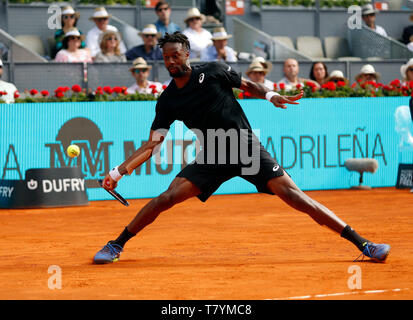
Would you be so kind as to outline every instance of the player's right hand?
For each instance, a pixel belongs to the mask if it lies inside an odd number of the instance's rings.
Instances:
[[[108,174],[107,174],[104,179],[102,184],[104,189],[109,190],[114,190],[117,186],[117,181],[113,180],[111,176]]]

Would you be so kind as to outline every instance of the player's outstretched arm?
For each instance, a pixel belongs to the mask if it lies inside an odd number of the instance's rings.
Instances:
[[[111,170],[105,177],[103,182],[103,186],[105,189],[112,190],[116,188],[118,182],[122,176],[126,174],[130,175],[135,169],[147,161],[151,157],[156,146],[162,143],[164,139],[164,135],[156,131],[151,130],[149,138],[147,142],[145,143],[130,156],[127,160],[117,167]]]
[[[292,96],[284,96],[269,90],[263,85],[259,83],[254,82],[242,77],[240,90],[246,91],[250,93],[255,97],[268,100],[272,103],[277,107],[284,109],[286,109],[285,104],[298,104],[297,100],[301,99],[303,95],[303,90],[301,90],[299,94]]]

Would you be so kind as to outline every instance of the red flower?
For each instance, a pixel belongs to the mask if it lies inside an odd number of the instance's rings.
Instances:
[[[297,90],[300,90],[302,86],[301,84],[297,84],[296,86]]]
[[[41,93],[43,97],[45,97],[49,96],[49,92],[46,90],[42,90]]]
[[[252,97],[252,94],[247,91],[244,92],[244,97]]]
[[[58,98],[63,98],[64,96],[64,91],[60,90],[55,90],[55,96]]]
[[[64,92],[68,91],[71,89],[67,86],[66,86],[62,88]]]
[[[395,79],[389,83],[391,84],[389,85],[396,87],[400,87],[401,83],[399,79]]]
[[[408,85],[410,89],[413,89],[413,81],[409,81]]]
[[[106,92],[108,94],[112,94],[113,92],[112,88],[110,86],[106,86],[104,87],[103,88],[104,92]]]
[[[277,83],[274,83],[273,88],[274,91],[277,91]]]
[[[281,83],[279,84],[280,90],[285,90],[285,84],[284,83]]]
[[[336,86],[334,82],[330,81],[322,85],[322,88],[325,89],[332,91],[335,91],[336,90]]]
[[[154,94],[158,93],[157,88],[156,90],[156,86],[152,88],[152,94]]]
[[[14,98],[16,99],[20,97],[20,95],[19,91],[16,90],[14,93]]]
[[[307,86],[308,86],[312,88],[316,88],[316,87],[315,83],[311,81],[308,81],[304,84]]]
[[[238,95],[238,99],[243,99],[244,97],[243,91],[242,93],[241,91]]]
[[[119,86],[115,86],[114,88],[113,86],[113,91],[118,94],[119,94],[123,92],[123,89],[120,87]]]
[[[31,91],[30,89],[30,94],[34,96],[34,95],[38,94],[38,91],[36,89],[32,89]]]
[[[72,86],[72,91],[78,93],[82,91],[82,87],[80,85],[76,84]]]
[[[356,81],[355,83],[352,84],[351,87],[353,90],[357,85]]]
[[[122,92],[125,96],[126,95],[128,94],[127,89],[129,88],[125,87],[122,87]]]
[[[152,89],[156,88],[156,86],[157,85],[153,84],[148,87]]]
[[[162,88],[164,91],[167,87],[167,85],[165,83],[163,86],[162,84]]]
[[[346,83],[343,81],[338,81],[337,83],[337,87],[342,87],[346,86]]]

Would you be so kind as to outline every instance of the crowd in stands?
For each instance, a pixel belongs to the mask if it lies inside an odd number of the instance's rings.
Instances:
[[[147,61],[163,60],[162,52],[158,45],[158,39],[166,33],[181,32],[187,36],[191,45],[190,57],[191,61],[215,61],[238,62],[237,52],[228,45],[228,40],[233,36],[226,32],[225,28],[220,26],[213,29],[212,33],[202,27],[206,17],[196,8],[190,8],[184,20],[186,27],[183,31],[179,26],[171,20],[171,7],[166,1],[162,0],[155,5],[155,10],[158,20],[152,24],[146,25],[138,35],[142,38],[143,44],[127,49],[117,28],[109,24],[110,15],[104,7],[97,7],[89,19],[94,22],[95,26],[85,34],[76,27],[80,14],[73,9],[70,5],[63,7],[61,14],[61,29],[56,31],[54,37],[55,43],[51,54],[53,61],[68,63],[80,62],[87,63],[99,62],[112,63],[130,61],[132,65],[130,71],[135,83],[125,90],[129,94],[138,93],[149,94],[160,93],[168,84],[170,80],[164,83],[150,81],[149,78],[152,67]],[[330,74],[325,63],[318,61],[313,63],[308,77],[301,77],[298,60],[292,59],[285,59],[282,78],[276,83],[266,78],[272,69],[272,63],[261,57],[256,57],[251,62],[245,74],[252,81],[261,83],[270,90],[282,90],[289,91],[307,85],[319,90],[328,82],[340,82],[350,86],[350,79],[346,79],[341,70],[333,70]],[[375,23],[377,11],[370,3],[362,7],[362,18],[365,25],[383,36],[387,36],[386,30]],[[380,80],[380,74],[376,72],[373,65],[367,64],[362,67],[359,74],[355,78],[355,83]],[[16,88],[13,84],[0,80],[0,99],[7,103],[14,102]],[[413,58],[401,67],[402,84],[408,84],[413,81]],[[404,29],[403,34],[403,40],[406,44],[410,43],[413,51],[413,25]],[[7,53],[7,48],[0,45],[0,58]],[[0,79],[3,71],[3,65],[0,59]],[[410,18],[413,22],[413,13]]]

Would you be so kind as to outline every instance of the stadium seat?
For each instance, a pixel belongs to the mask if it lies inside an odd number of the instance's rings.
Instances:
[[[311,36],[301,36],[297,37],[297,50],[303,54],[309,57],[316,59],[325,58],[321,60],[325,60],[326,56],[324,54],[321,41],[320,38]]]
[[[351,55],[347,40],[345,38],[332,36],[329,36],[324,38],[324,45],[326,56],[326,57],[334,59],[336,59],[340,57],[347,57],[351,56]]]
[[[294,50],[295,50],[295,47],[293,42],[291,38],[287,36],[273,36],[272,38],[277,41],[280,42],[290,48]]]
[[[339,61],[359,61],[363,60],[359,57],[349,56],[347,57],[340,57],[336,59]]]
[[[17,35],[19,36],[15,36],[15,39],[25,46],[27,48],[35,52],[41,56],[45,56],[46,52],[42,41],[40,37],[36,35]]]

